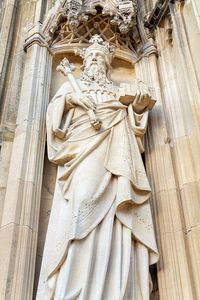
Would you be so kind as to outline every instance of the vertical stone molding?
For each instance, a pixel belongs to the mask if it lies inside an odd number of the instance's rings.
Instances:
[[[0,232],[0,258],[1,256],[0,298],[3,299],[27,300],[32,299],[32,293],[34,277],[36,250],[38,225],[41,191],[44,156],[45,138],[45,121],[46,109],[49,99],[49,87],[51,75],[51,68],[52,58],[45,44],[38,24],[29,31],[29,36],[26,42],[27,53],[19,107],[14,141],[10,164],[7,189]]]
[[[165,106],[165,117],[168,128],[168,143],[170,147],[173,163],[174,173],[176,177],[177,192],[179,196],[179,210],[182,220],[182,226],[181,230],[184,237],[184,244],[178,244],[177,257],[181,257],[180,252],[185,247],[186,256],[183,262],[187,261],[190,284],[187,278],[180,287],[181,292],[185,286],[191,284],[192,295],[182,299],[199,299],[200,292],[199,287],[200,278],[199,267],[199,238],[200,232],[199,228],[200,222],[200,205],[199,201],[200,195],[200,173],[199,169],[200,161],[199,155],[196,154],[200,152],[199,113],[200,104],[199,83],[199,62],[196,51],[199,49],[199,41],[194,37],[197,37],[199,17],[195,17],[194,2],[184,6],[177,2],[170,5],[170,11],[172,26],[172,46],[167,46],[164,40],[165,36],[164,32],[166,27],[164,23],[163,28],[158,28],[156,35],[157,43],[160,51],[159,64],[159,69],[163,94],[163,102]],[[183,279],[183,270],[179,275]],[[175,215],[174,210],[171,213],[175,219]],[[186,297],[184,293],[182,297]]]
[[[152,191],[152,204],[160,256],[160,260],[157,267],[158,271],[159,299],[165,300],[172,299],[195,299],[193,293],[190,272],[190,266],[187,255],[187,250],[185,246],[185,242],[184,223],[180,199],[180,193],[177,180],[177,171],[174,165],[174,156],[171,149],[169,135],[169,127],[166,118],[166,111],[163,94],[161,92],[160,77],[157,58],[155,54],[152,54],[148,57],[143,58],[140,62],[136,64],[136,74],[142,78],[150,86],[155,94],[157,101],[154,111],[151,111],[149,123],[150,124],[146,140],[146,150],[145,155],[147,172],[151,183]]]
[[[42,10],[42,7],[36,6],[37,0],[31,1],[10,1],[4,0],[0,5],[1,12],[0,13],[0,41],[1,47],[0,52],[6,55],[0,55],[2,69],[0,77],[0,151],[0,168],[1,172],[0,181],[0,224],[3,210],[5,196],[7,185],[7,181],[9,169],[15,130],[22,82],[24,69],[25,58],[26,54],[24,51],[23,47],[26,36],[27,28],[31,28],[37,19],[35,15],[35,11]],[[8,39],[4,39],[6,35]]]

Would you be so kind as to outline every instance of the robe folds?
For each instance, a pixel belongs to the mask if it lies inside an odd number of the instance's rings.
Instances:
[[[58,164],[57,178],[53,203],[45,245],[37,296],[37,300],[143,300],[148,300],[151,288],[151,282],[149,274],[149,265],[156,263],[158,259],[158,253],[155,240],[149,201],[151,191],[141,157],[142,145],[141,140],[146,130],[148,110],[139,115],[134,112],[131,105],[127,106],[114,99],[104,95],[103,101],[97,104],[96,115],[102,122],[101,130],[97,131],[91,126],[88,115],[81,107],[75,107],[71,122],[66,138],[62,140],[55,136],[52,123],[55,107],[63,98],[66,93],[70,93],[68,85],[64,84],[49,105],[47,112],[47,128],[48,154],[51,162]]]

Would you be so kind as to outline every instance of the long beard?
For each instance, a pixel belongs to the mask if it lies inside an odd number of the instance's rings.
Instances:
[[[103,66],[99,66],[97,63],[93,63],[86,67],[85,67],[81,74],[81,79],[86,82],[90,83],[95,82],[98,84],[109,84],[110,82],[111,81],[107,78],[106,71],[106,70],[101,67]]]

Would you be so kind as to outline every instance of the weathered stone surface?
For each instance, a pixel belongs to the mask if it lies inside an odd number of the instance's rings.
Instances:
[[[45,130],[40,127],[44,126],[47,103],[66,79],[56,72],[56,67],[65,55],[76,66],[75,79],[80,76],[81,57],[74,55],[75,41],[80,43],[80,49],[85,48],[92,33],[105,34],[105,38],[117,46],[117,57],[113,59],[111,79],[119,84],[122,79],[129,84],[136,77],[141,78],[151,89],[158,101],[150,115],[146,140],[145,153],[146,168],[153,192],[151,203],[161,259],[157,269],[158,287],[152,295],[150,299],[173,300],[180,299],[193,300],[200,299],[200,272],[199,218],[200,212],[199,202],[200,162],[200,97],[199,93],[200,71],[199,53],[200,49],[199,35],[200,31],[200,8],[199,1],[175,1],[167,4],[165,13],[157,14],[154,32],[143,26],[144,16],[148,20],[153,17],[153,6],[163,13],[164,5],[159,6],[160,0],[139,1],[137,6],[139,34],[133,27],[133,36],[122,37],[119,29],[115,32],[114,25],[110,26],[110,21],[114,16],[107,15],[101,16],[101,7],[94,16],[89,15],[90,25],[82,23],[75,34],[63,24],[59,25],[62,33],[57,32],[53,35],[59,38],[50,49],[42,37],[39,26],[32,28],[35,23],[49,17],[61,1],[49,0],[18,1],[14,0],[3,0],[0,4],[0,102],[1,109],[0,132],[1,159],[0,164],[0,222],[2,226],[0,236],[1,265],[0,276],[1,296],[2,300],[14,299],[32,299],[32,288],[35,275],[35,291],[36,291],[47,227],[56,177],[56,168],[46,162],[43,169]],[[94,10],[94,3],[117,14],[116,6],[119,0],[101,1],[83,0],[85,6]],[[43,60],[46,55],[50,59],[49,53],[54,53],[52,75],[50,76],[50,69],[46,68]],[[37,35],[27,38],[25,46],[27,53],[22,49],[27,33],[31,29]],[[38,118],[39,109],[42,114],[40,122]],[[39,92],[38,101],[33,100]],[[48,76],[48,84],[43,85]],[[56,5],[49,14],[48,11]],[[129,40],[133,44],[126,44]],[[42,102],[44,107],[39,107]],[[116,28],[120,26],[120,21]]]

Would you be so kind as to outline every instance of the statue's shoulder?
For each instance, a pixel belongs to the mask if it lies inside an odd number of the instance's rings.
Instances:
[[[64,95],[74,92],[73,91],[72,87],[69,81],[67,81],[63,83],[57,91],[53,98],[52,99],[51,103],[52,102],[53,102],[57,99],[63,96]]]
[[[65,81],[67,82],[63,83],[58,91],[68,93],[73,93],[74,91],[74,90],[71,83],[69,81]],[[81,86],[81,84],[82,84],[80,79],[76,78],[74,78],[78,85]]]
[[[63,93],[61,92],[65,93],[69,93],[73,92],[73,89],[69,81],[67,81],[63,83],[59,89],[58,92]]]

